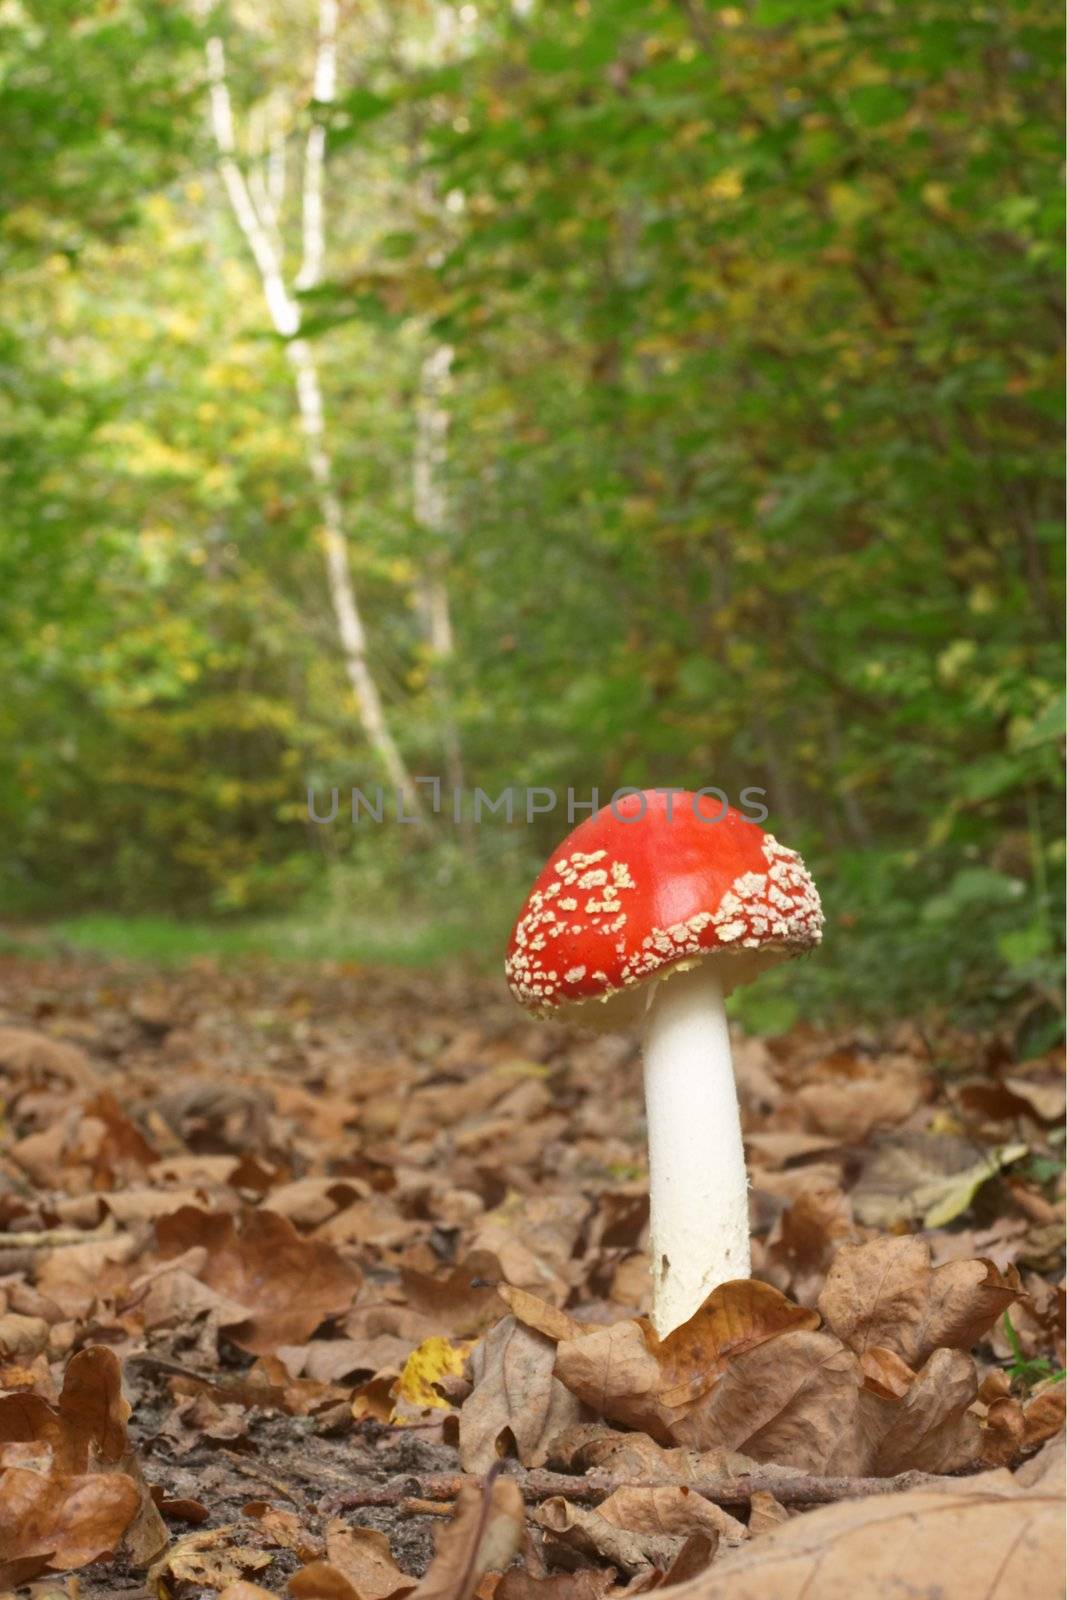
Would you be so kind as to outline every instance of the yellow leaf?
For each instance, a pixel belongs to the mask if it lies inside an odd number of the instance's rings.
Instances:
[[[447,1407],[448,1403],[432,1386],[446,1376],[458,1376],[462,1374],[472,1341],[462,1341],[454,1345],[442,1336],[432,1336],[424,1341],[408,1356],[393,1391],[394,1399],[418,1406]]]

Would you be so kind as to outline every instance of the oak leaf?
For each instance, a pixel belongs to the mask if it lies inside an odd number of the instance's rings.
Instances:
[[[175,1214],[157,1220],[156,1231],[163,1257],[179,1256],[196,1246],[204,1247],[206,1258],[196,1277],[231,1305],[244,1308],[245,1315],[238,1318],[230,1308],[222,1321],[230,1341],[255,1354],[269,1354],[281,1345],[302,1344],[325,1319],[346,1312],[359,1286],[360,1274],[327,1242],[303,1239],[289,1220],[276,1213],[260,1210],[245,1212],[238,1227],[230,1214],[214,1214],[183,1206]]]
[[[717,1287],[691,1319],[660,1341],[645,1318],[593,1329],[559,1343],[555,1368],[557,1376],[576,1395],[606,1418],[643,1430],[661,1442],[675,1442],[685,1437],[679,1425],[715,1386],[736,1356],[792,1329],[811,1329],[818,1325],[818,1314],[792,1304],[775,1288],[754,1280],[736,1280]]]
[[[14,1588],[46,1570],[65,1571],[76,1569],[113,1551],[139,1509],[141,1493],[132,1479],[122,1474],[44,1474],[11,1466],[0,1475],[0,1588]]]
[[[509,1315],[497,1323],[473,1355],[474,1389],[463,1405],[459,1421],[460,1464],[465,1472],[486,1472],[512,1442],[519,1459],[525,1466],[541,1466],[547,1458],[549,1444],[556,1434],[579,1420],[582,1413],[581,1403],[554,1375],[556,1351],[551,1339]]]
[[[884,1600],[890,1595],[915,1600],[1003,1600],[1062,1600],[1064,1523],[1062,1495],[1043,1487],[1025,1488],[1003,1471],[966,1479],[946,1490],[923,1489],[824,1506],[760,1537],[673,1593],[672,1600],[782,1600],[803,1595],[825,1600]]]
[[[919,1368],[939,1346],[969,1349],[1022,1292],[1015,1272],[1003,1276],[992,1262],[982,1259],[950,1261],[933,1270],[928,1243],[919,1237],[879,1238],[860,1245],[844,1245],[834,1258],[817,1305],[829,1328],[860,1356],[872,1345],[887,1348],[913,1368]]]

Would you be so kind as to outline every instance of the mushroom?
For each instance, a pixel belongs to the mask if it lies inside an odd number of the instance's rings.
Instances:
[[[652,1323],[661,1338],[692,1316],[715,1287],[750,1274],[747,1180],[724,997],[782,959],[810,950],[820,942],[823,918],[817,890],[800,857],[739,812],[723,805],[715,818],[704,811],[702,794],[659,790],[627,792],[578,826],[553,852],[526,900],[511,936],[504,970],[514,999],[536,1016],[563,1016],[599,1028],[614,1028],[642,1018],[651,1203]]]

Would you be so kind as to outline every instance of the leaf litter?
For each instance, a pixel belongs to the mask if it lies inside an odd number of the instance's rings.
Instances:
[[[668,1586],[697,1600],[818,1596],[1061,1594],[1064,1361],[1062,1062],[1015,1062],[1003,1038],[939,1037],[936,1069],[907,1025],[883,1040],[800,1028],[777,1039],[735,1041],[752,1187],[753,1280],[721,1286],[686,1325],[659,1341],[647,1318],[647,1208],[639,1057],[633,1040],[530,1026],[495,985],[463,977],[196,963],[166,976],[80,958],[49,961],[3,956],[0,976],[0,1592],[129,1597],[334,1600],[596,1600]]]

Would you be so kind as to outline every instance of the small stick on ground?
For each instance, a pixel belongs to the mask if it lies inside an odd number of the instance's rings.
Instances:
[[[533,1503],[559,1495],[575,1503],[598,1503],[619,1488],[683,1487],[718,1505],[747,1507],[756,1492],[770,1492],[782,1505],[817,1505],[957,1483],[957,1479],[913,1470],[893,1477],[823,1477],[770,1471],[737,1476],[723,1474],[692,1478],[659,1474],[635,1480],[616,1479],[607,1474],[595,1472],[582,1476],[539,1470],[514,1473],[526,1501]],[[417,1475],[407,1474],[383,1485],[350,1490],[329,1498],[331,1509],[399,1505],[416,1497],[429,1502],[453,1501],[464,1482],[478,1482],[477,1477],[442,1474]]]
[[[107,1241],[120,1237],[111,1221],[97,1228],[91,1230],[68,1227],[61,1227],[43,1230],[0,1232],[0,1254],[4,1249],[29,1250],[47,1249],[72,1245]]]

